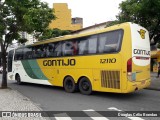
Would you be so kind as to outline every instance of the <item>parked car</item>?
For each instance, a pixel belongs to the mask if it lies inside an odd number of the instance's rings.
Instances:
[[[1,65],[0,67],[0,73],[4,72],[3,71],[3,67]]]

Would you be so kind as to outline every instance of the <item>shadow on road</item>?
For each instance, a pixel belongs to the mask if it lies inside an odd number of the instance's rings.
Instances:
[[[145,91],[145,94],[143,91],[145,90],[140,90],[142,91],[136,91],[132,93],[123,94],[121,93],[117,93],[101,92],[95,92],[95,91],[91,93],[93,94],[89,95],[85,95],[86,97],[90,96],[94,97],[105,98],[120,100],[127,100],[138,99],[138,98],[147,96]],[[24,82],[19,86],[24,87],[31,87],[43,89],[55,92],[58,91],[59,94],[63,93],[66,91],[61,87],[53,86],[45,85],[30,83],[24,83]],[[74,92],[76,93],[67,93],[70,97],[72,94],[78,96],[76,95],[81,95],[79,91]],[[17,87],[20,85],[16,85],[16,83],[11,83],[17,86]]]
[[[17,85],[17,83],[15,82],[11,84],[13,84],[18,86],[22,86],[34,87],[46,89],[50,89],[50,90],[54,89],[55,90],[63,91],[65,90],[61,87],[54,86],[46,85],[39,84],[31,83],[22,82],[20,85]]]
[[[109,98],[114,99],[128,99],[126,100],[134,99],[138,97],[142,97],[143,95],[140,91],[136,91],[132,93],[125,93],[127,94],[121,93],[116,93],[102,92],[93,92],[92,95],[99,97]]]

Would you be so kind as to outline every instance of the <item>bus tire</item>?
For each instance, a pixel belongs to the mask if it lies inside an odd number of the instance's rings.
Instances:
[[[73,78],[69,76],[65,78],[64,81],[63,86],[66,92],[71,93],[75,92],[76,88],[77,88]]]
[[[86,95],[90,95],[92,92],[92,86],[90,80],[86,77],[84,77],[80,79],[79,84],[79,89],[82,94]]]
[[[19,85],[23,84],[21,83],[21,79],[19,74],[16,74],[16,81],[18,85]]]

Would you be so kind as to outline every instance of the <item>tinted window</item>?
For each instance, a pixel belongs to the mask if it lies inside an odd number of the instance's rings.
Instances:
[[[89,37],[88,40],[88,52],[89,54],[93,54],[97,52],[97,36],[95,35],[96,36]]]
[[[37,45],[39,46],[34,46],[33,49],[33,58],[41,58],[46,57],[46,50],[44,46],[45,45]]]
[[[121,43],[123,35],[123,30],[117,30],[113,31],[90,36],[79,38],[75,40],[74,39],[60,42],[48,43],[43,45],[39,45],[32,47],[28,47],[24,48],[24,59],[38,58],[51,57],[69,56],[78,55],[96,54],[99,53],[109,53],[116,52],[120,50]],[[18,48],[17,51],[17,55],[15,59],[21,59],[21,52],[18,51]]]
[[[70,56],[78,54],[77,53],[77,42],[75,41],[65,41],[62,46],[62,55],[65,56]]]
[[[23,50],[23,58],[26,59],[31,59],[32,57],[32,47],[25,47]]]
[[[23,49],[21,48],[17,49],[15,51],[15,56],[14,60],[19,60],[23,59]]]
[[[57,43],[52,43],[44,44],[44,47],[43,48],[45,52],[45,56],[48,57],[55,57],[63,55],[62,54],[62,49],[61,51],[62,47],[62,46],[60,42],[55,42]]]
[[[46,53],[46,57],[54,57],[55,43],[50,43],[45,45]]]
[[[88,43],[87,38],[80,38],[78,41],[78,54],[80,55],[87,54],[88,50]]]
[[[61,51],[62,46],[60,42],[56,43],[55,44],[54,56],[61,56],[62,50]]]
[[[123,33],[122,35],[123,31],[121,30],[116,30],[118,31],[114,31],[105,33],[99,35],[99,41],[98,52],[101,53],[115,52],[120,50],[120,46],[122,37]]]

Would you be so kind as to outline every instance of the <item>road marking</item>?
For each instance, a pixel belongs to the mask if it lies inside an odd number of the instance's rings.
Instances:
[[[56,120],[72,120],[71,117],[70,117],[65,113],[59,113],[61,114],[56,114],[54,115]],[[63,116],[63,117],[62,118],[62,116]]]
[[[126,117],[132,120],[146,120],[139,117]],[[109,107],[111,108],[107,108],[110,110],[121,111],[123,111],[114,107]]]
[[[94,110],[93,109],[89,109],[87,110],[83,110],[89,117],[90,115],[90,119],[91,118],[94,120],[110,120],[108,119],[105,117],[104,117],[100,114]],[[91,117],[93,116],[101,116],[99,117]],[[86,112],[88,111],[94,111],[92,112]]]

